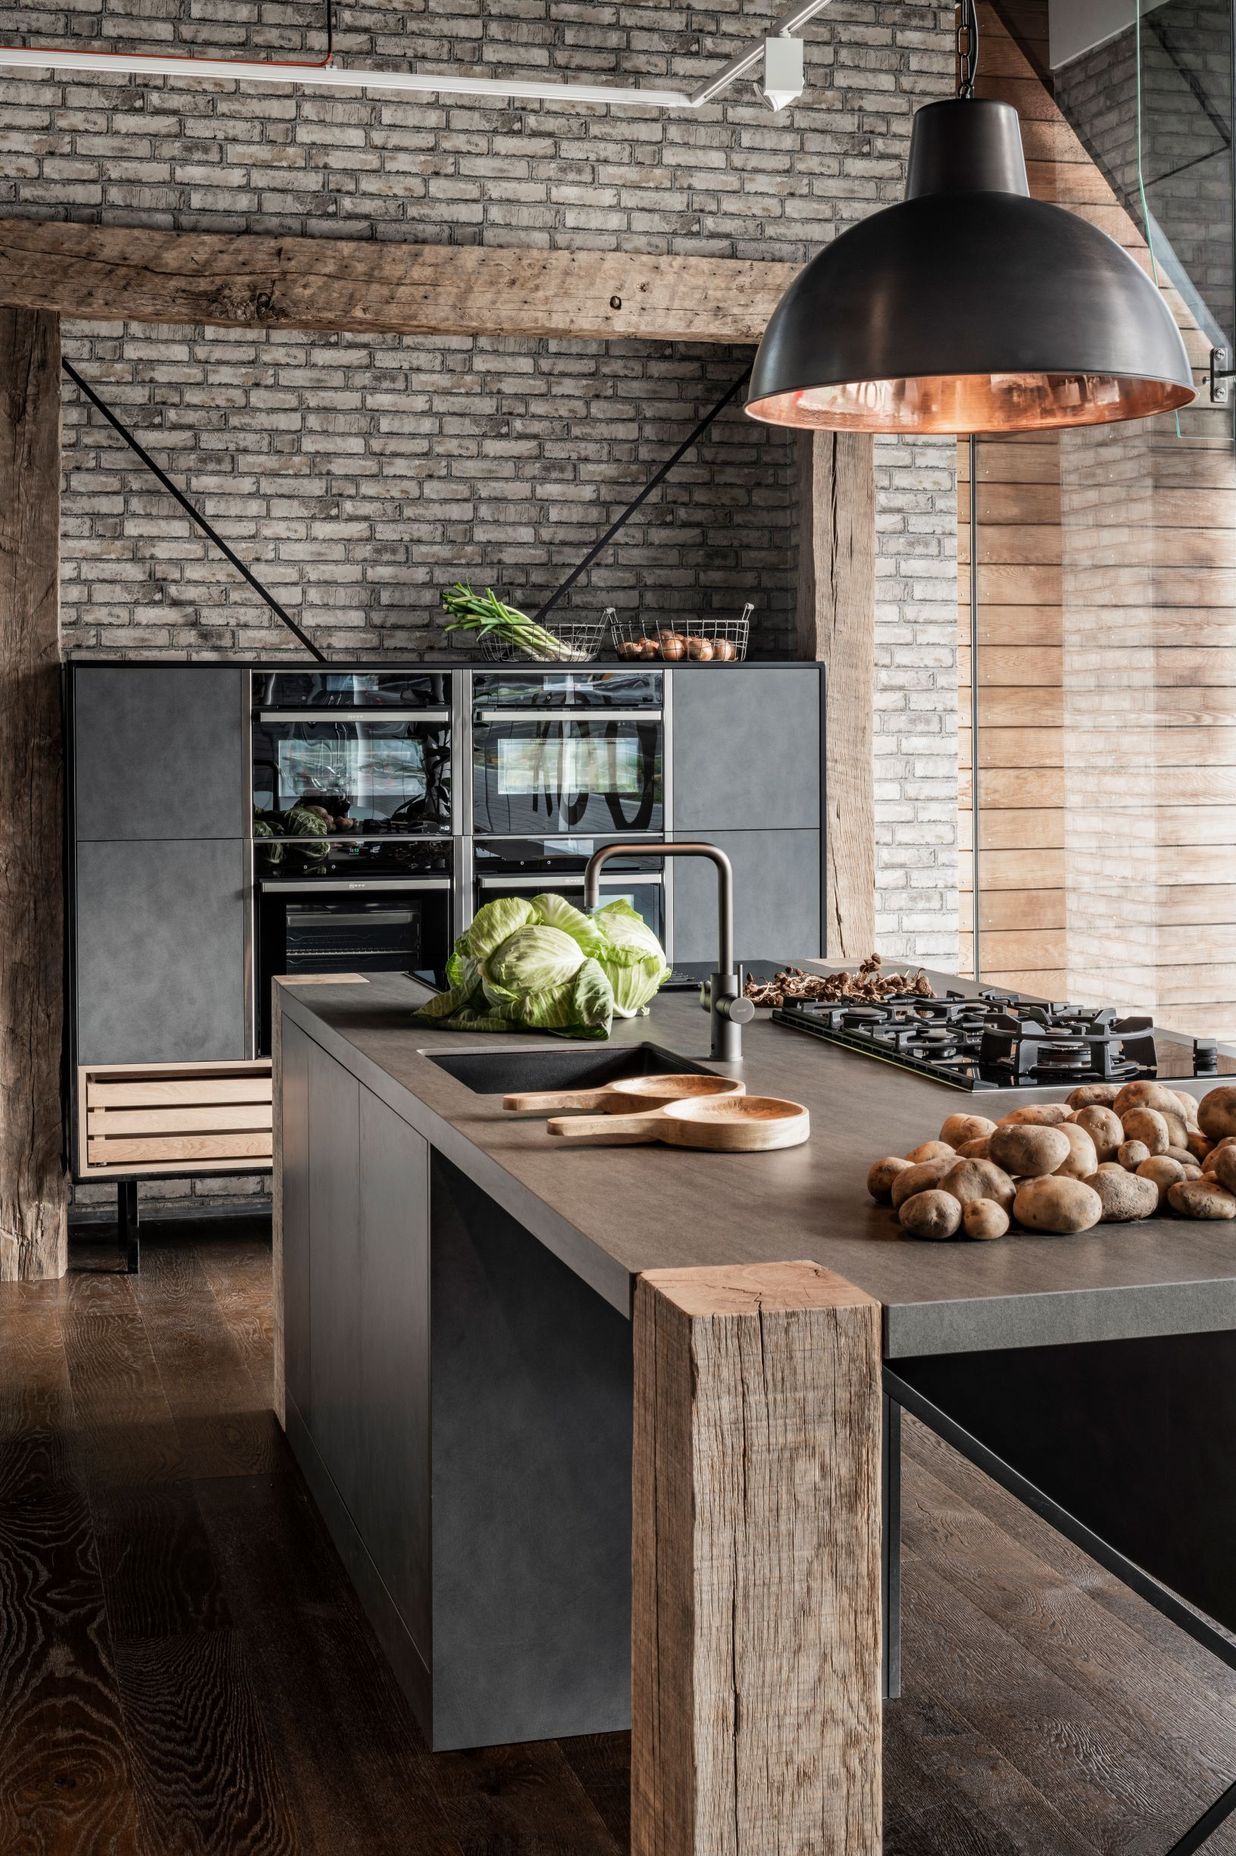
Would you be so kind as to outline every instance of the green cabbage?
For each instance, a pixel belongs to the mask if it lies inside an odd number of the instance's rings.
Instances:
[[[604,944],[597,957],[612,987],[615,1013],[621,1017],[631,1017],[646,1011],[670,970],[659,941],[635,909],[624,900],[618,899],[597,910],[591,919],[593,927],[601,927]]]
[[[424,1006],[415,1016],[443,1028],[474,1031],[547,1030],[578,1037],[606,1038],[615,1015],[628,1018],[644,1011],[670,971],[657,938],[628,903],[616,900],[588,916],[558,894],[543,894],[530,899],[500,897],[479,910],[466,934],[459,937],[447,965],[447,990]]]

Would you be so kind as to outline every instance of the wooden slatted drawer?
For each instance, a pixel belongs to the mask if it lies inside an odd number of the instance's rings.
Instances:
[[[78,1071],[78,1169],[80,1177],[265,1171],[272,1162],[272,1088],[270,1059],[219,1064],[91,1066]]]

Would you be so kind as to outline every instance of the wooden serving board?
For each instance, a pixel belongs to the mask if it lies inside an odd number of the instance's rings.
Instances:
[[[650,1142],[721,1152],[761,1152],[800,1145],[810,1137],[810,1114],[802,1104],[778,1098],[743,1095],[696,1097],[671,1102],[662,1107],[637,1114],[566,1117],[548,1120],[547,1129],[551,1135],[601,1144],[634,1144]]]

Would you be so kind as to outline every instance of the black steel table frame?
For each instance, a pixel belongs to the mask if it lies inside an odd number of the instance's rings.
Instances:
[[[1195,1640],[1228,1667],[1236,1671],[1236,1641],[1225,1635],[1168,1588],[1057,1502],[886,1365],[883,1375],[885,1406],[884,1429],[884,1690],[891,1699],[900,1692],[899,1546],[900,1524],[900,1410],[907,1410],[957,1452]],[[1197,1851],[1236,1809],[1235,1780],[1216,1801],[1167,1851],[1164,1856],[1188,1856]]]

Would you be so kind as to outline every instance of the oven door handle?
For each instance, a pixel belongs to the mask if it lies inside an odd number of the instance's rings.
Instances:
[[[584,888],[583,874],[548,872],[542,875],[516,874],[505,878],[497,875],[480,876],[477,880],[479,889],[529,889],[547,893],[558,893],[547,888],[556,878],[563,889]],[[665,878],[663,872],[616,872],[599,876],[600,887],[634,888],[644,886],[664,886]]]
[[[326,711],[316,709],[259,711],[257,718],[260,723],[300,723],[338,727],[339,723],[369,725],[380,722],[407,722],[414,721],[440,725],[450,722],[450,712],[444,709],[383,709],[340,708]]]
[[[409,891],[432,892],[448,890],[451,886],[450,877],[439,877],[348,880],[316,879],[261,879],[259,886],[263,893],[338,895],[370,891]]]
[[[660,709],[625,710],[609,709],[535,709],[477,710],[474,716],[475,724],[490,725],[502,723],[556,722],[577,725],[584,723],[619,722],[660,722],[663,716]]]

